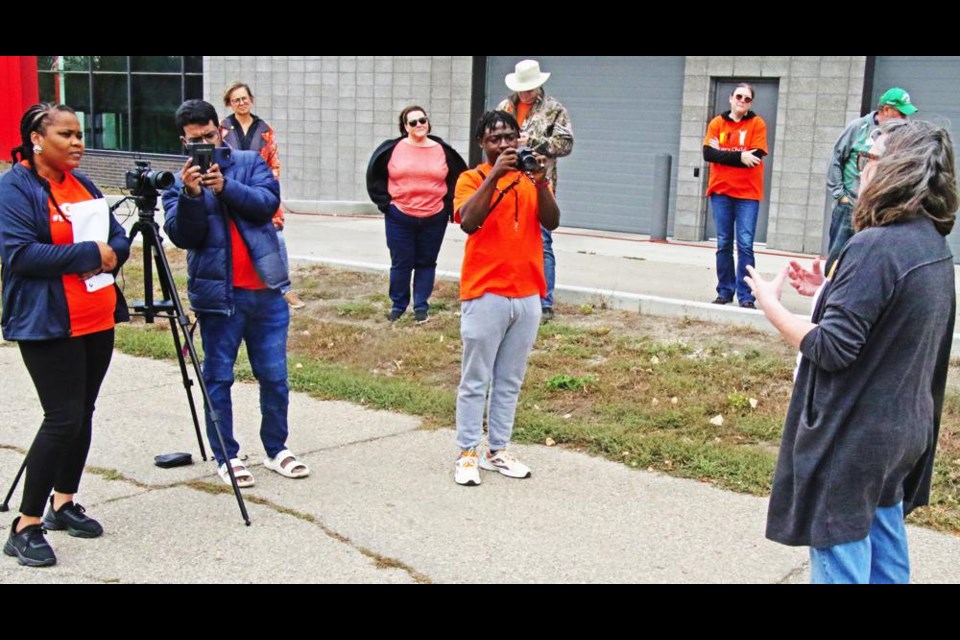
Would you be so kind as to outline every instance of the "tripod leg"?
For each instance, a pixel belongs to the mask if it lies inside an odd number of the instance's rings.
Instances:
[[[172,324],[175,319],[184,333],[184,342],[192,362],[202,396],[218,439],[222,451],[226,451],[218,415],[212,408],[211,398],[203,377],[199,358],[191,336],[186,328],[189,323],[176,289],[175,282],[159,236],[158,227],[155,222],[143,227],[144,247],[152,246],[155,251],[156,263],[159,281],[164,297],[172,303],[175,311],[175,317],[169,316]],[[228,461],[227,466],[232,488],[245,523],[248,527],[251,522],[232,467]],[[199,435],[199,425],[193,405],[192,395],[187,387],[187,393],[193,411],[195,426]],[[178,354],[181,359],[181,365],[185,368],[181,349],[178,345]],[[152,287],[152,282],[147,282],[144,287]],[[175,343],[179,344],[175,329]]]
[[[24,459],[6,496],[0,506],[0,512],[5,512],[9,511],[9,502],[25,470],[27,456],[24,456]]]
[[[185,361],[184,349],[181,345],[176,318],[170,317],[170,325],[183,383],[193,421],[201,455],[204,462],[208,459],[206,453],[192,391],[193,382],[190,378]],[[184,331],[186,336],[188,329],[185,327],[181,327]]]

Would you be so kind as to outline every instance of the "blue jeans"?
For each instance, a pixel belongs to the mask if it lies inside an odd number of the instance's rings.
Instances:
[[[891,507],[877,509],[869,534],[865,539],[824,548],[810,548],[811,568],[811,584],[905,584],[909,582],[909,558],[906,532],[903,520],[903,502]]]
[[[445,233],[448,220],[448,214],[442,211],[432,216],[421,218],[406,215],[391,204],[385,216],[386,238],[391,257],[389,293],[394,311],[404,312],[410,303],[410,291],[411,273],[413,273],[413,293],[414,311],[428,311],[428,302],[434,288],[437,259]]]
[[[824,267],[823,274],[829,274],[833,264],[838,258],[840,253],[854,233],[852,226],[852,220],[853,204],[836,202],[832,214],[829,232],[829,242],[828,257]]]
[[[740,304],[755,300],[744,280],[747,266],[755,266],[753,245],[759,209],[759,201],[735,198],[720,194],[712,194],[710,197],[717,234],[716,268],[718,281],[717,292],[719,296],[732,299],[735,293]],[[735,271],[733,252],[734,237],[736,238],[737,254],[737,262]]]
[[[546,297],[542,298],[542,309],[552,309],[554,301],[554,291],[556,280],[556,262],[552,246],[552,232],[541,225],[542,242],[543,246],[544,269],[547,291]]]
[[[288,274],[290,273],[289,266],[289,261],[287,249],[283,232],[283,229],[276,228],[279,245],[280,254],[284,267]],[[287,284],[280,288],[281,294],[287,294],[291,289],[291,284]]]
[[[207,386],[213,409],[218,414],[221,430],[227,450],[226,455],[221,448],[207,406],[206,419],[208,440],[218,464],[238,456],[239,446],[233,435],[233,422],[231,390],[234,380],[234,368],[241,340],[246,344],[247,352],[254,376],[259,381],[261,419],[260,436],[267,455],[273,458],[285,448],[288,434],[288,411],[289,393],[286,358],[287,336],[290,314],[289,308],[279,291],[270,289],[252,290],[233,288],[234,310],[233,315],[198,314],[204,351],[203,378]]]

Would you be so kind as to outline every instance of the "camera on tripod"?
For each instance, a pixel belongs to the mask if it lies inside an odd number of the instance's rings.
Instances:
[[[135,161],[136,167],[126,171],[126,187],[131,190],[134,195],[156,195],[157,191],[168,188],[174,184],[175,180],[174,174],[169,171],[155,171],[150,168],[150,163],[146,161]]]

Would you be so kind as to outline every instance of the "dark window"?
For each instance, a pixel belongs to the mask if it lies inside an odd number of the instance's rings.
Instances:
[[[133,149],[149,149],[161,153],[179,154],[183,151],[174,124],[174,114],[180,103],[180,77],[163,77],[134,75],[132,79],[131,96],[133,115]]]
[[[66,103],[76,110],[83,125],[89,148],[179,154],[182,150],[172,123],[175,110],[184,99],[203,97],[202,56],[37,56],[40,100]]]

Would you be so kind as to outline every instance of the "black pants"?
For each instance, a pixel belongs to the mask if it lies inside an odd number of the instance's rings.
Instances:
[[[51,489],[68,494],[77,492],[90,445],[94,405],[112,356],[115,330],[109,330],[74,338],[40,341],[19,341],[22,358],[37,390],[44,413],[44,420],[27,456],[26,473],[20,512],[27,516],[41,517]]]

